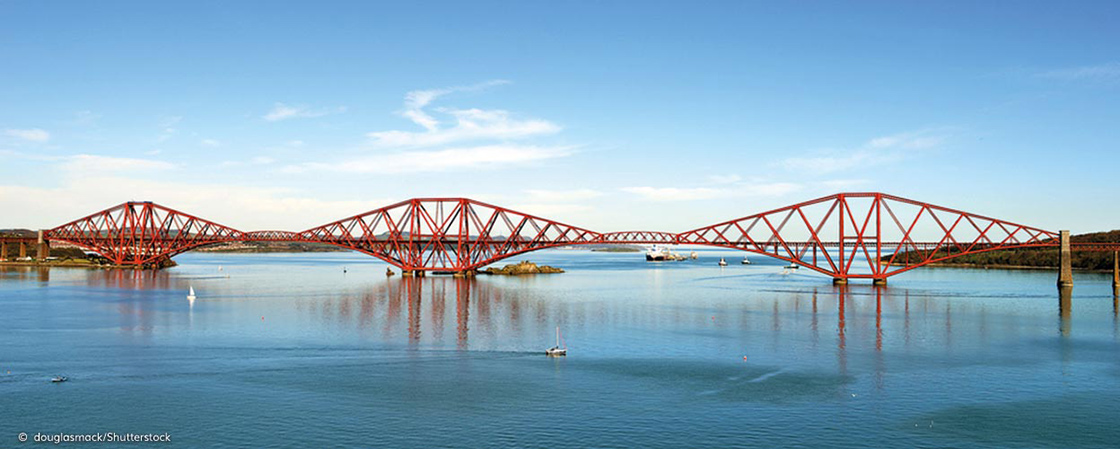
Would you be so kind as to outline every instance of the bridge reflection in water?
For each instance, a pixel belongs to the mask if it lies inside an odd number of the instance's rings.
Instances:
[[[883,388],[894,357],[910,353],[965,350],[1023,338],[1037,315],[1016,313],[1016,303],[945,296],[934,292],[900,287],[828,286],[707,298],[702,290],[695,291],[696,299],[680,300],[695,293],[687,289],[663,289],[672,298],[631,301],[616,294],[557,290],[554,284],[531,278],[397,277],[318,292],[249,298],[282,327],[313,330],[346,339],[423,351],[433,350],[533,352],[548,345],[554,326],[561,326],[575,354],[599,355],[660,345],[670,351],[727,351],[730,357],[748,355],[764,360],[768,355],[791,351],[808,353],[835,352],[835,367],[840,374],[871,371],[876,388]],[[0,278],[69,285],[77,281],[97,290],[120,293],[105,305],[119,316],[119,333],[147,338],[166,332],[221,327],[222,321],[244,322],[250,312],[238,312],[242,285],[212,286],[192,309],[182,300],[187,283],[196,282],[167,271],[91,270],[55,270],[25,267],[0,267]],[[1069,340],[1077,335],[1071,289],[1060,289],[1058,319],[1050,326],[1061,338],[1063,351],[1071,350]],[[1111,324],[1113,337],[1120,340],[1120,303],[1113,297]]]

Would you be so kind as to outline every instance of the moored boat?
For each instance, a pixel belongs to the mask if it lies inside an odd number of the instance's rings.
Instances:
[[[668,248],[663,247],[659,247],[656,245],[652,245],[646,252],[646,261],[662,261],[666,260],[670,257],[670,253]]]

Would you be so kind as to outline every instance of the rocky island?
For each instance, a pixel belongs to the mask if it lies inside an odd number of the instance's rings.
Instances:
[[[501,275],[517,275],[540,274],[563,273],[564,269],[544,265],[540,265],[527,261],[523,261],[515,264],[508,264],[501,268],[489,268],[479,271],[478,274]]]

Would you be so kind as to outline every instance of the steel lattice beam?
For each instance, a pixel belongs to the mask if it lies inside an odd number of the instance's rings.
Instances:
[[[118,265],[147,265],[203,245],[239,241],[266,241],[324,243],[366,253],[406,270],[433,271],[469,271],[521,253],[560,246],[591,244],[689,244],[731,248],[772,256],[839,279],[856,278],[884,279],[916,267],[968,254],[1005,249],[1056,246],[1058,233],[881,193],[840,193],[683,232],[633,231],[602,233],[464,198],[422,198],[407,200],[300,232],[274,230],[244,232],[149,202],[129,202],[48,230],[47,239],[68,242],[99,253]],[[1074,244],[1074,250],[1113,251],[1120,245],[1101,243]]]

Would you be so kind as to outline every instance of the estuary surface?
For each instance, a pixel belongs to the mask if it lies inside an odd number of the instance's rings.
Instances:
[[[0,447],[17,447],[17,433],[171,433],[173,447],[1099,447],[1114,447],[1120,436],[1120,328],[1108,277],[1078,272],[1068,313],[1060,313],[1054,272],[921,268],[896,277],[884,289],[856,281],[844,289],[805,269],[787,273],[782,262],[752,257],[754,265],[738,265],[741,252],[703,251],[696,261],[647,263],[641,254],[553,250],[526,255],[534,262],[563,267],[568,273],[525,277],[385,277],[385,263],[357,253],[277,254],[183,254],[177,267],[159,272],[0,268]],[[560,326],[570,355],[554,359],[543,356]],[[55,374],[69,375],[69,383],[49,383]],[[192,285],[199,297],[191,304],[185,296]],[[722,256],[732,264],[722,269],[715,262]]]

